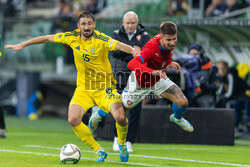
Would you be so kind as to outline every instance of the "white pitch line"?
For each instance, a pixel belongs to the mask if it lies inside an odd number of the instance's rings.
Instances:
[[[203,161],[199,160],[185,159],[176,158],[162,157],[151,156],[137,155],[130,155],[132,156],[146,158],[158,159],[169,160],[179,161],[188,162],[193,162],[207,164],[213,164],[222,165],[231,166],[246,167],[250,167],[250,165],[235,164],[231,163],[216,162],[210,161]]]
[[[170,160],[186,162],[191,162],[207,164],[211,164],[222,165],[229,166],[246,167],[250,167],[250,165],[246,165],[230,163],[219,162],[209,161],[205,161],[189,159],[172,158],[166,157],[151,156],[139,155],[134,154],[130,154],[130,158],[131,157],[135,156],[133,157],[148,158],[155,159]],[[35,145],[24,145],[24,147],[28,147],[43,148],[53,149],[57,149],[57,150],[61,148],[54,147],[50,147]],[[83,152],[96,153],[93,151],[87,151],[81,150],[81,152]],[[117,153],[109,153],[107,154],[116,155],[120,155]]]
[[[0,152],[10,152],[15,153],[30,154],[37,155],[50,156],[59,157],[59,154],[53,154],[45,153],[41,153],[26,151],[9,150],[6,149],[0,149]],[[105,160],[105,162],[109,162],[119,164],[123,164],[135,166],[141,166],[156,167],[161,167],[158,165],[153,165],[141,163],[124,162],[120,162],[108,160]],[[95,161],[95,159],[91,158],[81,157],[81,159],[91,160]]]
[[[137,147],[133,146],[133,148],[140,150],[199,150],[197,151],[204,150],[211,150],[213,149],[205,148],[179,148],[165,147],[158,148],[158,147],[153,148],[143,147]],[[222,151],[224,151],[223,149]]]
[[[45,133],[47,134],[39,133],[25,133],[15,132],[17,133],[13,132],[15,133],[11,133],[11,135],[20,136],[46,136],[49,134]],[[50,136],[73,136],[72,133],[54,133],[52,134],[52,133],[48,135]]]

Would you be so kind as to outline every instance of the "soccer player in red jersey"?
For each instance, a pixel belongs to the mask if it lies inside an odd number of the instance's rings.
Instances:
[[[183,117],[184,112],[187,110],[188,105],[188,101],[187,99],[179,87],[167,77],[166,72],[165,73],[167,67],[173,67],[178,73],[181,68],[179,64],[172,61],[173,50],[174,50],[177,44],[177,27],[175,23],[169,21],[161,24],[160,27],[160,33],[152,38],[147,43],[142,49],[139,55],[135,57],[128,63],[127,67],[133,71],[130,76],[127,85],[122,94],[123,105],[128,109],[130,109],[137,105],[142,100],[151,92],[160,97],[170,99],[173,103],[172,108],[174,112],[170,117],[170,121],[174,122],[178,125],[184,130],[188,132],[193,132],[193,126],[186,120]]]

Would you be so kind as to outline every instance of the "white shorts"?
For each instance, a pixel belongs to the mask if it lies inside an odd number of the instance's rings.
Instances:
[[[133,71],[129,77],[127,85],[122,94],[122,101],[125,108],[132,108],[134,107],[140,102],[151,92],[160,97],[161,97],[160,95],[164,92],[171,86],[175,84],[176,83],[172,82],[168,77],[166,80],[161,78],[154,86],[146,88],[141,88],[138,84],[134,73]]]

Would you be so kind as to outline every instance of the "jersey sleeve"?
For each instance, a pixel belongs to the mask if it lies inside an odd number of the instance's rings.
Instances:
[[[54,35],[54,42],[57,43],[61,43],[69,45],[71,41],[71,39],[69,35],[71,32],[66,32],[64,33],[58,33]]]
[[[147,62],[149,60],[152,54],[152,52],[148,49],[146,49],[142,51],[139,55],[135,57],[128,63],[127,67],[132,70],[135,71],[136,69],[140,69],[141,72],[146,72],[151,73],[155,70],[150,68],[149,68],[145,65],[148,64],[144,62]]]
[[[145,49],[140,52],[140,56],[143,63],[148,61],[150,59],[153,54],[152,50],[149,48],[147,48]]]
[[[108,48],[109,51],[117,50],[115,48],[117,44],[119,41],[116,40],[102,33],[102,35],[101,36],[104,42],[105,47]]]

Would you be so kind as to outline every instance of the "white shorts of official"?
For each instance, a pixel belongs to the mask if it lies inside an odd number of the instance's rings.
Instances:
[[[160,97],[161,99],[161,96],[160,95],[164,92],[171,86],[175,84],[176,83],[172,82],[168,77],[166,80],[161,78],[154,86],[146,88],[142,88],[139,86],[135,76],[135,74],[133,71],[129,77],[127,85],[122,94],[122,101],[125,108],[132,108],[134,107],[146,97],[148,96],[150,92]]]

